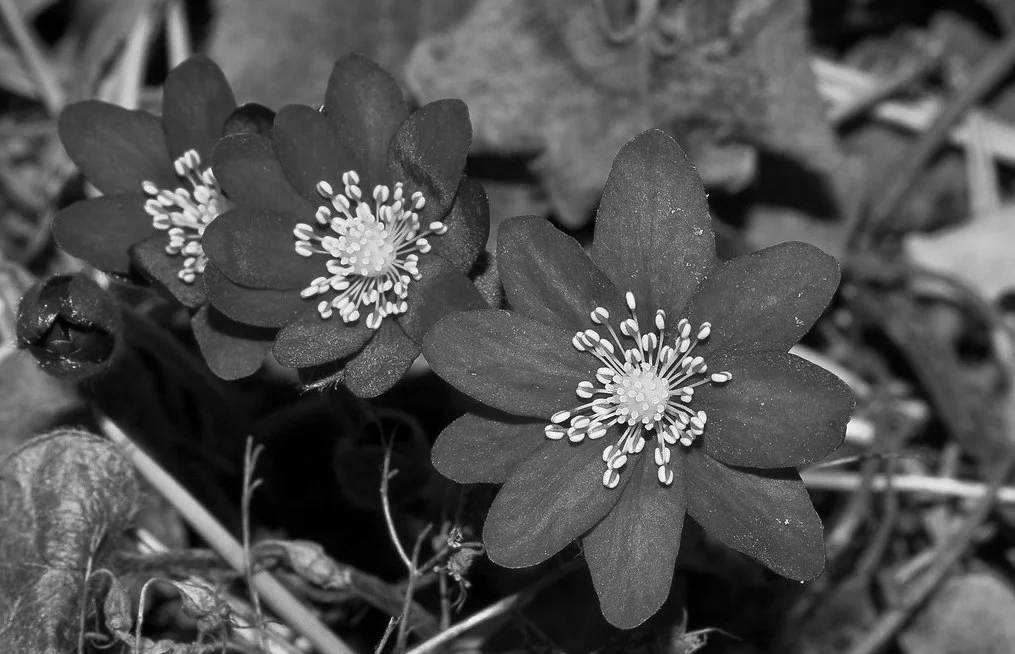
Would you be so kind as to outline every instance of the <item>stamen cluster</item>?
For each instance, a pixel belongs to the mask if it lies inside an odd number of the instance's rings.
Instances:
[[[696,345],[709,337],[711,326],[709,322],[702,323],[694,338],[690,322],[683,318],[676,324],[673,344],[666,344],[667,328],[665,312],[657,309],[654,320],[654,330],[643,333],[636,314],[636,303],[633,293],[627,292],[626,301],[631,316],[620,323],[619,331],[629,343],[626,347],[609,321],[611,315],[604,307],[597,307],[589,314],[592,322],[608,330],[610,338],[605,338],[593,329],[576,332],[571,343],[578,351],[588,352],[603,364],[596,372],[596,383],[581,380],[576,389],[577,397],[589,401],[574,408],[555,413],[543,431],[549,439],[559,440],[566,436],[571,443],[601,439],[614,424],[624,427],[618,442],[605,446],[602,457],[606,465],[602,483],[609,489],[619,485],[619,472],[631,456],[640,453],[653,432],[656,439],[654,458],[659,482],[667,486],[673,483],[674,473],[668,466],[672,456],[671,447],[679,443],[687,447],[704,432],[707,420],[706,412],[689,408],[696,388],[704,384],[723,384],[733,379],[730,372],[709,373],[704,358],[692,354]]]
[[[211,167],[202,168],[200,154],[192,148],[174,161],[175,174],[187,185],[170,190],[161,188],[149,181],[143,181],[143,190],[148,199],[145,204],[145,210],[152,218],[153,228],[169,232],[169,242],[164,250],[168,255],[184,257],[181,269],[178,274],[179,279],[187,284],[193,284],[199,274],[204,273],[208,260],[200,243],[207,226],[228,207]]]
[[[343,192],[337,193],[327,181],[317,183],[317,192],[330,203],[320,206],[315,214],[317,226],[301,223],[294,227],[295,251],[302,256],[326,255],[330,259],[324,264],[329,275],[315,278],[300,294],[307,299],[334,292],[334,298],[319,301],[318,310],[323,319],[330,318],[336,310],[344,322],[351,323],[360,318],[362,308],[366,313],[367,328],[378,329],[386,316],[404,313],[407,309],[407,289],[412,280],[421,278],[418,268],[419,256],[431,250],[427,236],[446,234],[447,228],[441,221],[432,221],[422,230],[419,213],[425,205],[425,198],[418,190],[406,198],[402,182],[397,182],[392,189],[385,185],[376,185],[372,192],[373,206],[363,197],[358,174],[352,170],[342,175]]]

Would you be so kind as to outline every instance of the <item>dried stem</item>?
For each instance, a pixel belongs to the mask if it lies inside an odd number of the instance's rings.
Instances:
[[[253,567],[250,546],[250,507],[253,494],[262,482],[253,478],[257,460],[263,451],[262,447],[254,447],[252,438],[248,437],[245,445],[244,468],[241,505],[242,537],[244,573],[254,612],[256,630],[259,636],[259,642],[262,649],[266,651],[264,628],[265,621],[259,595],[253,583]]]
[[[184,518],[223,558],[237,572],[243,572],[244,560],[243,547],[202,505],[156,462],[139,448],[112,420],[102,415],[100,422],[103,432],[124,451],[142,476],[164,496]],[[265,571],[253,575],[253,586],[280,618],[305,637],[323,654],[352,654],[353,650],[331,631],[278,581]]]
[[[395,527],[390,505],[389,492],[389,481],[398,471],[392,472],[390,467],[393,445],[393,441],[389,439],[385,444],[385,452],[380,489],[383,511],[390,538],[395,546],[400,557],[407,570],[410,577],[415,573],[415,568],[406,551],[400,541]]]
[[[414,544],[411,561],[412,571],[409,576],[402,611],[398,619],[399,623],[398,634],[396,642],[396,652],[403,652],[406,644],[409,611],[411,610],[412,602],[416,583],[420,575],[420,570],[417,566],[422,546],[433,525],[427,525],[418,536]],[[423,570],[428,569],[424,566]]]

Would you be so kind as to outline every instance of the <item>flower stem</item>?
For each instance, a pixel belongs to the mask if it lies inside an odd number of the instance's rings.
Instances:
[[[142,476],[158,490],[180,513],[187,521],[235,571],[242,574],[244,569],[244,553],[242,545],[186,490],[154,460],[145,453],[109,418],[100,415],[100,423],[103,433],[120,447]],[[253,587],[280,618],[305,637],[323,654],[353,654],[353,650],[329,629],[278,581],[266,571],[253,575]]]

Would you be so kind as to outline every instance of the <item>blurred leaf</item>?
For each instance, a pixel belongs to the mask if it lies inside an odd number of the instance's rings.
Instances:
[[[736,190],[744,187],[754,175],[754,144],[803,160],[806,167],[827,171],[834,167],[839,157],[811,73],[807,68],[803,0],[775,2],[768,0],[693,1],[670,4],[638,29],[639,16],[629,16],[626,8],[661,6],[657,3],[603,2],[610,19],[602,19],[593,0],[529,0],[507,3],[496,0],[482,0],[455,30],[424,40],[413,52],[406,73],[409,86],[422,100],[459,96],[469,104],[475,128],[475,151],[517,155],[539,155],[534,166],[560,218],[571,227],[586,222],[597,202],[614,156],[625,142],[650,126],[668,127],[689,152],[706,184]],[[625,31],[629,34],[608,36],[607,29]]]
[[[83,432],[67,430],[36,438],[0,464],[0,512],[5,517],[0,526],[0,620],[0,651],[60,654],[75,650],[84,572],[90,559],[96,569],[117,545],[121,532],[128,526],[139,503],[140,489],[131,464],[107,441]]]
[[[371,58],[394,74],[398,73],[413,44],[422,36],[445,28],[462,16],[475,0],[424,0],[408,3],[395,0],[346,0],[338,4],[331,0],[302,0],[298,2],[276,2],[272,0],[217,0],[214,4],[214,18],[207,46],[208,53],[221,65],[240,101],[255,100],[275,109],[295,102],[316,105],[323,102],[326,84],[335,60],[350,52],[357,52]]]
[[[1015,268],[1012,264],[1012,245],[1015,241],[1015,205],[1008,205],[992,213],[974,218],[958,227],[929,234],[911,233],[906,237],[905,248],[910,258],[920,266],[959,278],[979,291],[988,299],[994,300],[1007,291],[1015,291]]]
[[[918,614],[900,637],[901,650],[907,654],[937,654],[1006,653],[1015,651],[1015,623],[1010,619],[1015,612],[1015,595],[1010,585],[994,573],[980,572],[955,577],[946,582],[925,608]]]
[[[143,11],[154,11],[158,9],[158,5],[150,0],[90,0],[74,3],[69,37],[62,44],[64,67],[74,72],[68,78],[67,95],[69,101],[81,100],[95,97],[99,78],[109,64],[111,59],[120,49],[129,32]]]

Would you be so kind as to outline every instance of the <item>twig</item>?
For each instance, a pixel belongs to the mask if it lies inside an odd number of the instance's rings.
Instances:
[[[968,84],[951,99],[927,130],[902,156],[897,171],[877,193],[866,221],[858,222],[858,230],[851,235],[855,239],[863,234],[868,235],[895,213],[919,177],[920,173],[947,138],[952,126],[1009,72],[1015,60],[1015,34],[1011,34],[987,59],[977,70]]]
[[[427,654],[446,644],[472,629],[509,611],[522,608],[545,588],[568,574],[575,569],[576,565],[572,563],[561,567],[542,577],[524,590],[504,598],[482,610],[472,615],[432,638],[412,649],[406,654]]]
[[[186,15],[186,0],[169,0],[166,5],[165,13],[167,58],[170,68],[176,67],[192,53],[192,46],[191,37]]]
[[[894,476],[890,482],[883,476],[874,476],[871,480],[869,489],[876,492],[884,492],[891,488],[897,492],[924,494],[949,498],[970,499],[982,498],[990,489],[986,483],[931,476],[908,474]],[[801,477],[809,489],[816,490],[852,492],[864,486],[862,474],[843,472],[816,470],[801,471]],[[1015,487],[1008,486],[999,488],[997,494],[997,503],[1005,505],[1015,504]]]
[[[156,488],[229,565],[238,572],[243,572],[244,558],[242,545],[187,491],[155,461],[145,453],[109,418],[100,416],[100,427],[110,440],[117,444],[143,477]],[[253,579],[253,585],[276,614],[294,629],[305,637],[323,654],[353,654],[352,650],[268,572],[258,572]]]
[[[848,102],[832,108],[828,115],[829,121],[836,125],[841,125],[849,123],[867,113],[883,101],[903,91],[919,79],[927,75],[940,66],[940,58],[936,56],[928,56],[919,61],[905,67],[890,78],[879,82]]]
[[[407,636],[408,616],[412,606],[416,582],[420,575],[420,570],[417,566],[422,546],[433,525],[427,525],[420,533],[415,542],[411,559],[412,571],[409,576],[402,611],[398,620],[399,624],[395,652],[404,652]]]
[[[414,574],[415,568],[399,539],[395,527],[390,505],[389,492],[389,481],[397,472],[391,473],[390,466],[393,444],[393,440],[386,440],[385,451],[380,489],[383,511],[390,537],[410,576]]]
[[[41,99],[48,113],[55,118],[64,105],[64,94],[55,74],[40,49],[35,38],[29,30],[19,10],[12,0],[0,0],[0,14],[15,44],[18,48],[35,81]]]
[[[262,650],[266,650],[264,631],[264,625],[265,621],[259,595],[253,583],[253,567],[250,550],[250,509],[253,493],[261,484],[261,480],[253,478],[257,460],[264,449],[260,447],[253,447],[253,439],[249,436],[246,440],[244,459],[244,468],[241,503],[242,541],[244,565],[243,570],[254,611],[256,631],[259,637],[259,642]]]

